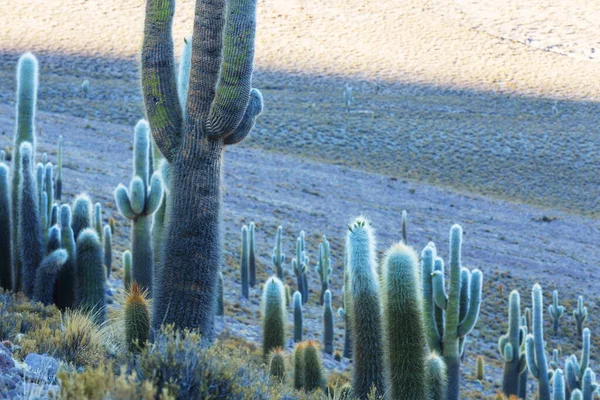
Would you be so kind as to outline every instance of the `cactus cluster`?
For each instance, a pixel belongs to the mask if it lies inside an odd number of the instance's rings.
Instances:
[[[509,297],[509,301],[508,332],[499,339],[498,346],[500,354],[504,362],[502,391],[508,397],[512,395],[519,395],[522,390],[526,390],[526,386],[522,388],[520,386],[520,378],[527,367],[526,357],[523,351],[523,347],[527,331],[521,324],[522,319],[520,313],[520,296],[517,290],[513,290]]]
[[[307,271],[308,267],[309,259],[306,252],[305,245],[305,232],[301,231],[299,236],[296,241],[296,254],[294,259],[292,259],[292,269],[296,276],[297,282],[298,290],[302,295],[302,299],[303,303],[307,303],[308,299],[308,288]]]
[[[318,257],[318,262],[316,267],[316,271],[318,274],[320,279],[321,285],[320,304],[323,305],[325,292],[329,289],[329,275],[331,274],[332,270],[330,262],[330,245],[326,238],[325,234],[322,238],[322,242],[319,244]]]

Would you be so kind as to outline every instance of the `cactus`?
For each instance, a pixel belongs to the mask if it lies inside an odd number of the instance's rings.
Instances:
[[[344,307],[338,309],[338,315],[343,318],[345,327],[344,338],[343,356],[348,359],[352,358],[352,330],[350,326],[349,309],[349,301],[351,297],[349,290],[350,286],[349,283],[349,272],[347,266],[347,254],[345,251],[344,255],[343,274],[342,299],[342,303]]]
[[[95,230],[89,228],[82,231],[79,236],[76,243],[77,301],[78,306],[87,312],[92,312],[94,321],[98,324],[104,323],[106,315],[106,303],[105,290],[106,274],[104,268],[102,257],[102,248],[98,237]]]
[[[12,268],[12,253],[11,242],[12,238],[11,225],[11,217],[10,196],[8,180],[9,172],[8,167],[4,164],[0,162],[0,225],[2,232],[0,235],[0,254],[3,254],[0,258],[0,287],[8,292],[13,287]]]
[[[109,279],[112,268],[112,236],[109,224],[104,226],[103,244],[104,252],[103,251],[104,260],[104,264],[106,268],[107,279]]]
[[[201,0],[196,3],[194,30],[191,43],[193,57],[191,61],[188,93],[184,112],[178,97],[173,49],[172,28],[175,1],[147,1],[141,61],[143,96],[152,133],[161,152],[170,165],[169,180],[169,220],[165,243],[164,263],[157,278],[153,319],[156,329],[161,324],[175,323],[176,328],[197,328],[206,340],[213,339],[218,272],[222,263],[221,178],[222,158],[225,146],[238,143],[248,135],[262,109],[262,97],[259,91],[251,88],[256,20],[256,0],[237,2],[231,0],[214,3],[207,0]],[[203,249],[191,253],[188,249]]]
[[[306,275],[308,263],[309,261],[306,255],[305,246],[305,239],[304,241],[305,234],[302,230],[300,234],[296,241],[296,255],[292,262],[292,268],[296,276],[297,280],[298,290],[302,295],[303,303],[307,303],[308,299],[308,291]]]
[[[45,171],[44,176],[45,180],[44,185],[44,190],[47,194],[47,205],[48,215],[51,216],[51,211],[53,207],[54,195],[53,170],[53,165],[49,162],[45,164]],[[49,226],[53,225],[50,221]],[[51,221],[51,218],[48,219]]]
[[[353,344],[354,367],[353,380],[354,396],[361,400],[367,399],[373,387],[378,397],[384,393],[383,349],[382,342],[381,311],[379,296],[379,288],[375,250],[375,241],[370,224],[366,219],[359,217],[349,227],[346,244],[347,261],[349,276],[350,310]]]
[[[572,394],[571,392],[570,400],[583,400],[583,396],[582,392],[578,389],[576,389]]]
[[[485,361],[483,357],[484,356],[479,355],[476,359],[476,368],[475,375],[477,380],[482,381],[485,379]]]
[[[389,248],[382,265],[382,285],[381,292],[383,311],[384,342],[388,380],[390,385],[389,396],[393,399],[420,399],[425,400],[427,396],[426,373],[427,344],[422,312],[423,307],[420,274],[418,267],[418,258],[414,251],[403,243],[399,243]]]
[[[559,353],[558,349],[554,349],[552,354],[552,358],[549,363],[550,368],[554,370],[558,369],[559,367]]]
[[[285,362],[283,353],[282,349],[278,347],[273,350],[270,354],[269,359],[269,374],[271,378],[275,381],[280,383],[284,383],[286,374],[285,367]]]
[[[587,368],[584,373],[583,377],[582,388],[582,394],[583,400],[592,400],[594,395],[598,389],[598,385],[596,383],[595,375],[591,369]]]
[[[558,335],[560,318],[563,316],[565,308],[558,303],[558,291],[554,290],[552,294],[553,300],[553,304],[548,307],[548,311],[552,321],[554,335]]]
[[[571,355],[565,362],[566,391],[568,395],[576,389],[583,389],[583,380],[584,374],[589,365],[590,353],[591,332],[588,328],[584,328],[582,335],[583,346],[580,360],[579,361],[575,355]]]
[[[154,257],[151,242],[151,232],[152,216],[159,207],[163,198],[163,189],[159,171],[154,172],[150,179],[150,137],[147,121],[140,120],[134,130],[134,151],[133,164],[134,174],[130,184],[129,190],[120,183],[116,190],[115,195],[117,206],[122,215],[132,221],[131,240],[132,262],[132,279],[152,295],[154,275]]]
[[[424,258],[422,264],[423,293],[425,298],[425,314],[428,321],[428,339],[431,349],[442,354],[447,367],[448,375],[448,400],[458,400],[460,389],[460,361],[463,354],[465,337],[469,334],[477,322],[481,301],[482,279],[482,273],[478,270],[469,271],[461,266],[462,229],[460,225],[454,225],[450,232],[450,282],[448,294],[445,287],[443,261],[439,258],[435,258],[432,266],[431,259],[434,255],[435,251],[432,245],[428,245],[423,252]],[[428,311],[431,303],[433,312]]]
[[[58,249],[46,256],[40,265],[36,272],[34,291],[33,297],[35,301],[39,301],[45,305],[50,305],[55,303],[55,298],[57,294],[56,289],[56,285],[58,277],[63,268],[66,264],[68,259],[68,253],[63,249]]]
[[[130,352],[136,353],[142,350],[149,339],[150,331],[150,316],[147,298],[147,293],[141,289],[137,282],[132,282],[130,289],[126,291],[123,311],[125,331],[125,336],[127,347]]]
[[[520,394],[519,390],[520,376],[526,368],[526,361],[524,352],[522,352],[523,343],[526,333],[521,327],[520,304],[520,297],[518,291],[514,290],[510,293],[509,301],[508,332],[499,339],[498,346],[501,357],[504,361],[503,376],[503,386],[502,391],[507,397]]]
[[[65,204],[60,207],[60,227],[61,247],[67,251],[68,255],[68,260],[60,273],[56,285],[56,290],[57,294],[55,303],[59,309],[63,310],[67,308],[73,308],[75,304],[76,280],[75,272],[76,252],[76,245],[72,228],[71,227],[71,210],[69,206]]]
[[[50,213],[50,226],[53,226],[59,223],[59,209],[60,209],[59,205],[55,203],[55,204],[52,205],[49,215]]]
[[[323,334],[324,352],[328,354],[333,354],[334,330],[334,322],[333,311],[331,301],[331,292],[327,289],[324,296],[323,315],[323,323],[324,327]]]
[[[242,228],[241,233],[242,233],[241,237],[242,245],[241,243],[240,262],[241,284],[242,297],[243,296],[248,299],[249,297],[249,254],[248,249],[249,245],[248,234],[248,228],[245,224]]]
[[[35,283],[36,271],[43,257],[43,247],[39,208],[37,193],[31,166],[33,154],[31,143],[26,142],[21,145],[20,152],[21,159],[20,166],[20,171],[21,177],[19,180],[18,211],[19,217],[18,235],[19,241],[17,245],[19,248],[19,255],[22,267],[22,288],[24,292],[28,297],[32,297]]]
[[[58,141],[58,154],[57,171],[57,175],[55,185],[55,199],[60,201],[62,196],[62,168],[63,146],[63,138],[60,134]]]
[[[38,62],[35,56],[30,53],[25,53],[19,59],[17,67],[17,84],[16,127],[14,139],[14,147],[12,155],[11,203],[12,211],[11,217],[12,227],[12,258],[13,266],[12,270],[13,288],[15,292],[23,289],[23,276],[20,252],[21,241],[18,236],[21,225],[19,218],[19,197],[21,182],[21,147],[23,143],[29,143],[31,147],[31,152],[30,162],[33,162],[35,151],[35,128],[34,124],[36,108],[38,83]]]
[[[249,283],[250,287],[254,287],[256,284],[256,261],[255,250],[256,252],[255,245],[255,225],[252,221],[249,226],[248,253],[248,263]]]
[[[267,280],[264,287],[263,302],[263,355],[265,362],[268,361],[269,352],[277,347],[283,348],[285,345],[285,328],[287,320],[285,310],[284,288],[282,283],[277,277],[272,277]]]
[[[92,227],[92,202],[87,194],[80,194],[75,198],[72,208],[72,216],[71,227],[72,227],[75,240],[77,241],[80,233],[84,230]]]
[[[48,233],[48,237],[46,245],[46,255],[47,255],[60,248],[61,246],[61,242],[60,231],[59,226],[55,225],[50,228],[50,229]]]
[[[185,114],[188,96],[189,88],[189,79],[191,71],[192,40],[192,37],[186,37],[184,40],[184,45],[180,59],[177,84],[179,102],[180,102],[182,110],[182,114]]]
[[[102,217],[102,213],[101,204],[97,202],[97,203],[94,204],[93,221],[93,226],[97,233],[100,240],[101,241],[103,241]]]
[[[403,210],[402,212],[401,223],[401,231],[402,241],[404,244],[408,244],[407,241],[407,214],[406,210]]]
[[[446,366],[442,358],[438,356],[436,352],[431,352],[426,361],[427,381],[428,393],[428,400],[446,400],[447,396],[447,381]]]
[[[322,363],[315,343],[311,341],[307,341],[303,349],[304,363],[304,389],[306,394],[319,389],[325,389],[327,383],[324,374]]]
[[[285,260],[285,254],[282,253],[282,227],[278,226],[276,237],[276,243],[272,255],[272,261],[275,267],[276,271],[276,276],[281,280],[283,280],[283,264]]]
[[[543,336],[543,307],[542,290],[539,284],[536,283],[532,290],[533,319],[532,320],[532,334],[527,334],[526,345],[526,355],[528,368],[530,372],[538,382],[538,391],[537,395],[539,400],[550,400],[550,389],[547,358],[546,360],[545,344]]]
[[[218,301],[217,310],[217,315],[221,316],[225,315],[224,296],[224,280],[222,272],[220,270],[219,275],[218,288],[217,303]]]
[[[584,302],[583,296],[578,296],[577,309],[573,311],[573,315],[576,321],[577,327],[577,335],[582,337],[583,329],[583,324],[586,320],[588,316],[587,307],[583,306]]]
[[[552,383],[553,381],[552,390],[552,400],[566,400],[566,396],[564,379],[564,375],[562,369],[556,369],[553,374]]]
[[[527,384],[529,371],[528,371],[526,358],[525,356],[524,366],[523,370],[519,374],[519,390],[518,397],[522,399],[527,399]],[[520,343],[521,341],[520,352],[521,354],[525,355],[526,351],[526,343],[525,339],[529,331],[529,328],[527,324],[527,319],[525,315],[521,317],[521,322],[520,326],[521,328],[520,336],[521,334]]]
[[[319,275],[321,285],[320,304],[323,305],[324,301],[324,294],[329,288],[329,276],[333,270],[330,266],[330,247],[329,243],[324,235],[321,242],[319,246],[318,261],[316,271]]]
[[[303,333],[303,319],[302,300],[302,296],[300,292],[296,291],[293,296],[294,324],[294,333],[293,337],[295,342],[297,343],[302,341]]]
[[[303,390],[305,381],[304,376],[305,363],[304,365],[304,355],[305,343],[298,343],[295,348],[293,355],[293,360],[294,384],[294,388],[298,390]]]
[[[167,191],[168,181],[168,164],[166,160],[162,159],[156,169],[160,174],[163,185],[163,198],[160,206],[153,215],[152,230],[152,246],[154,257],[154,280],[158,276],[160,267],[163,263],[165,232],[166,226],[168,222],[167,216],[168,195]]]
[[[131,285],[132,279],[132,273],[131,269],[132,263],[132,256],[130,251],[125,251],[123,254],[123,267],[124,285],[125,289],[129,289]]]

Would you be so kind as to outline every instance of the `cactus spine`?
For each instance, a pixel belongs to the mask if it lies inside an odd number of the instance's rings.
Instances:
[[[58,151],[57,172],[57,176],[55,186],[55,199],[60,201],[62,196],[62,169],[63,147],[63,138],[60,134],[58,141]]]
[[[526,351],[527,363],[529,371],[538,381],[538,396],[539,400],[550,400],[550,388],[548,370],[548,365],[546,357],[545,346],[543,335],[543,309],[542,290],[539,284],[535,284],[532,290],[533,318],[532,323],[532,334],[527,335],[526,344]]]
[[[256,283],[256,261],[255,250],[256,252],[255,245],[255,225],[252,221],[249,226],[248,255],[248,263],[249,283],[250,287],[254,287]]]
[[[283,264],[285,260],[285,256],[282,252],[282,227],[278,226],[276,237],[276,243],[272,255],[272,261],[275,267],[276,271],[276,276],[281,280],[283,280]]]
[[[374,386],[377,395],[381,396],[385,390],[384,384],[381,310],[379,298],[379,288],[375,254],[375,241],[370,224],[366,219],[359,217],[350,226],[346,241],[349,278],[349,288],[351,309],[350,314],[352,330],[354,366],[353,379],[354,396],[361,400],[366,399]]]
[[[10,192],[8,180],[9,172],[8,168],[4,163],[0,163],[0,228],[2,232],[0,235],[0,254],[3,254],[0,258],[0,287],[7,291],[11,289],[13,285],[12,272],[12,247],[11,249],[12,234],[10,198]]]
[[[130,251],[125,251],[123,254],[123,267],[124,285],[125,289],[129,289],[131,287],[132,277],[132,256]]]
[[[46,256],[40,265],[36,272],[36,274],[33,299],[46,305],[50,305],[56,302],[55,298],[57,294],[56,287],[57,280],[60,273],[67,262],[68,258],[68,253],[63,249],[58,249]]]
[[[389,399],[427,399],[426,372],[426,336],[423,324],[421,279],[417,256],[414,251],[402,242],[391,247],[388,251],[383,262],[381,295],[382,293],[384,341],[388,381],[390,385],[389,392]]]
[[[148,124],[145,120],[140,120],[134,130],[134,156],[133,163],[134,175],[130,183],[129,190],[120,183],[115,192],[115,197],[117,205],[121,214],[132,221],[131,241],[132,261],[132,279],[151,294],[153,289],[154,259],[151,241],[151,230],[152,216],[159,207],[163,198],[163,189],[159,171],[155,172],[150,178],[150,136]]]
[[[323,368],[319,353],[314,342],[308,340],[304,348],[304,389],[307,394],[320,388],[325,390],[326,384],[326,379],[323,372]]]
[[[285,362],[283,352],[281,348],[276,348],[270,353],[269,360],[269,374],[273,380],[274,380],[282,384],[285,380],[285,373],[286,375],[285,366]]]
[[[571,355],[565,362],[566,390],[568,395],[576,389],[583,389],[583,385],[582,383],[584,374],[589,365],[590,353],[591,332],[587,327],[583,331],[582,336],[583,346],[580,360],[579,361],[575,355]]]
[[[504,361],[503,378],[503,392],[508,398],[512,395],[518,395],[520,392],[519,384],[520,380],[519,376],[526,369],[526,361],[524,352],[522,352],[522,347],[526,332],[521,328],[520,303],[520,297],[518,291],[514,290],[510,293],[509,302],[509,315],[508,319],[509,323],[508,332],[499,339],[498,346],[500,354]]]
[[[104,228],[103,242],[104,254],[103,252],[104,260],[104,264],[106,268],[107,279],[109,279],[112,268],[112,237],[111,230],[109,225],[105,225]]]
[[[332,268],[330,266],[330,245],[326,238],[324,234],[322,241],[319,245],[318,262],[316,269],[316,271],[319,275],[321,283],[320,305],[323,305],[324,301],[324,294],[329,288],[329,276],[332,272]]]
[[[294,334],[293,338],[295,343],[298,343],[302,341],[303,333],[303,319],[302,300],[302,296],[300,292],[296,291],[293,296],[294,328]]]
[[[21,147],[23,143],[29,143],[31,148],[30,164],[33,162],[35,151],[35,128],[34,124],[36,108],[38,83],[38,60],[30,53],[26,53],[19,58],[17,69],[17,103],[16,128],[14,140],[14,148],[12,156],[11,204],[12,208],[11,220],[12,224],[12,235],[13,252],[12,257],[13,267],[12,272],[13,288],[15,292],[23,289],[23,275],[21,258],[19,252],[21,241],[18,236],[21,225],[19,214],[19,197],[21,182]]]
[[[305,380],[304,377],[304,368],[305,370],[304,355],[305,343],[298,343],[295,348],[293,355],[294,377],[294,388],[301,391],[304,387]]]
[[[98,237],[95,230],[89,228],[82,231],[79,236],[76,243],[77,287],[77,302],[79,307],[88,312],[92,312],[94,321],[98,324],[104,323],[106,315],[106,305],[105,290],[106,274],[104,268],[102,257],[102,248]]]
[[[76,280],[75,266],[76,260],[76,245],[72,228],[71,227],[71,210],[69,206],[65,204],[60,207],[60,225],[61,247],[67,251],[68,255],[68,260],[60,273],[56,285],[56,304],[59,309],[63,310],[67,308],[73,308],[75,304]]]
[[[272,277],[267,280],[264,287],[263,302],[263,355],[265,362],[268,361],[268,356],[271,351],[276,348],[285,346],[285,332],[286,318],[285,309],[284,288],[282,283],[277,277]]]
[[[249,245],[248,232],[248,226],[244,225],[241,231],[241,241],[242,239],[241,250],[240,270],[241,276],[241,284],[242,296],[248,299],[249,297],[249,254],[248,249]]]
[[[573,311],[573,315],[576,321],[577,327],[577,335],[582,337],[583,331],[583,324],[586,320],[588,316],[587,307],[584,306],[584,301],[583,296],[578,296],[577,309]]]
[[[334,320],[331,297],[331,292],[327,289],[324,296],[323,315],[323,321],[324,327],[323,334],[324,352],[328,354],[333,354],[334,330]]]
[[[558,298],[558,291],[554,290],[552,294],[553,300],[553,304],[548,307],[548,311],[552,321],[554,335],[558,335],[560,318],[563,316],[565,310],[564,306],[559,305]]]
[[[438,356],[436,352],[431,352],[426,361],[427,381],[428,393],[428,400],[446,400],[447,396],[447,379],[446,366],[442,358]]]
[[[218,287],[217,302],[218,302],[217,307],[217,315],[221,316],[225,315],[224,294],[224,280],[222,272],[220,270],[219,275]]]
[[[126,294],[124,307],[125,335],[128,351],[136,353],[140,351],[144,348],[149,338],[150,330],[150,317],[147,299],[147,295],[139,286],[136,282],[133,282]]]

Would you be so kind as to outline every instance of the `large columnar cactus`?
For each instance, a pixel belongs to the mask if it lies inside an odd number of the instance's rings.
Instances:
[[[45,305],[50,305],[55,303],[57,294],[56,287],[57,280],[60,273],[67,262],[68,258],[68,254],[66,250],[62,249],[58,249],[46,256],[40,265],[36,272],[36,277],[33,298]]]
[[[221,316],[225,315],[224,291],[224,280],[222,272],[220,270],[219,274],[218,287],[217,304],[217,315]]]
[[[587,307],[584,306],[584,300],[583,296],[579,296],[578,299],[577,306],[576,310],[573,311],[573,315],[576,321],[577,327],[577,336],[581,336],[583,332],[583,324],[586,320],[588,316]]]
[[[256,20],[256,0],[197,1],[196,5],[188,95],[184,113],[178,97],[173,53],[172,24],[176,0],[148,0],[146,4],[146,14],[142,53],[142,85],[146,111],[155,141],[161,152],[170,165],[169,180],[169,220],[165,244],[164,264],[157,277],[153,320],[156,327],[163,323],[174,323],[177,328],[196,328],[208,339],[213,338],[218,272],[222,263],[222,220],[221,170],[224,147],[242,141],[250,132],[263,104],[260,92],[251,88]]]
[[[0,259],[0,287],[5,290],[11,290],[13,284],[12,275],[12,252],[11,243],[12,239],[11,224],[10,192],[8,180],[9,172],[8,168],[4,163],[0,163],[0,250],[1,255]]]
[[[104,260],[104,264],[106,268],[107,278],[109,277],[112,269],[112,237],[111,230],[109,225],[105,225],[103,229],[104,233],[103,238],[103,247],[104,251],[103,254]]]
[[[297,344],[294,350],[292,358],[293,362],[294,385],[294,389],[301,390],[304,388],[305,379],[304,381],[304,371],[305,367],[304,360],[304,355],[305,343],[302,342]]]
[[[302,296],[300,292],[296,291],[293,296],[293,305],[294,327],[294,332],[293,338],[295,343],[302,342],[303,332],[303,319],[302,300]]]
[[[62,196],[62,170],[63,148],[63,138],[61,134],[58,140],[58,151],[57,170],[57,174],[55,186],[55,199],[60,201]]]
[[[256,257],[255,253],[256,249],[255,238],[255,225],[252,221],[249,226],[248,249],[248,263],[249,283],[250,287],[254,287],[256,283]]]
[[[72,227],[75,240],[77,241],[79,234],[84,230],[92,227],[92,203],[89,196],[86,194],[79,194],[75,199],[73,203],[72,210],[72,216],[71,227]]]
[[[63,310],[67,308],[73,308],[75,304],[76,282],[75,266],[76,260],[76,244],[73,231],[71,225],[71,210],[68,204],[63,204],[60,209],[60,225],[61,247],[67,251],[68,255],[68,259],[65,265],[59,274],[56,286],[57,295],[56,296],[56,304],[59,309]]]
[[[447,377],[446,366],[442,358],[438,356],[436,352],[431,352],[426,361],[426,367],[427,375],[426,373],[428,392],[428,400],[446,400],[447,396]]]
[[[284,348],[285,344],[285,326],[287,320],[285,310],[284,288],[282,283],[277,277],[272,277],[267,280],[264,287],[263,302],[263,356],[266,363],[269,354],[272,350],[278,347]]]
[[[462,229],[460,225],[454,225],[450,232],[450,285],[447,293],[445,287],[443,261],[439,258],[435,258],[431,271],[431,261],[427,259],[422,261],[423,292],[425,299],[426,318],[429,318],[427,330],[431,349],[442,354],[447,367],[448,375],[448,400],[458,400],[460,389],[460,362],[464,349],[464,341],[477,322],[481,302],[482,274],[479,270],[470,271],[461,265]],[[428,245],[431,251],[424,250],[424,257],[434,256],[435,252],[432,246]],[[428,296],[432,296],[434,305],[432,313],[428,309],[430,302]]]
[[[33,151],[30,143],[26,142],[21,145],[20,152],[21,161],[20,164],[20,171],[21,177],[19,181],[18,210],[18,239],[19,255],[22,267],[22,288],[24,292],[28,297],[32,297],[35,283],[36,271],[44,255],[40,218],[38,198],[32,168],[32,163]]]
[[[519,389],[520,375],[527,367],[525,355],[521,350],[525,337],[526,332],[523,331],[521,326],[520,305],[520,297],[518,291],[514,290],[510,293],[509,302],[508,332],[499,338],[498,346],[500,354],[504,362],[504,367],[503,384],[502,389],[504,394],[508,397],[520,394]]]
[[[554,290],[552,294],[553,299],[553,303],[548,307],[548,311],[552,321],[554,335],[558,335],[560,318],[564,315],[565,307],[559,304],[558,295],[558,291]]]
[[[328,354],[333,354],[334,330],[334,321],[333,310],[331,300],[331,292],[327,289],[324,296],[323,313],[323,336],[324,352]]]
[[[131,237],[132,265],[132,279],[151,294],[153,289],[154,261],[151,234],[152,215],[159,207],[163,198],[163,190],[159,172],[154,172],[150,178],[150,135],[147,121],[140,120],[134,130],[134,150],[133,165],[134,173],[128,189],[120,183],[115,192],[115,197],[117,205],[121,214],[132,221]],[[187,255],[193,254],[200,251],[188,251]]]
[[[306,254],[305,247],[305,234],[302,230],[300,234],[296,241],[296,255],[292,262],[292,268],[296,276],[297,280],[298,290],[302,295],[303,304],[308,301],[308,288],[306,274],[308,266],[309,260]]]
[[[272,261],[275,267],[276,271],[276,276],[281,280],[283,280],[283,264],[285,260],[285,254],[282,253],[282,226],[278,226],[276,237],[276,243],[273,249],[272,257]]]
[[[526,353],[528,368],[530,372],[538,382],[538,391],[537,395],[539,400],[550,400],[550,386],[549,381],[548,366],[543,335],[543,305],[542,290],[539,284],[536,283],[533,287],[532,292],[533,318],[532,316],[532,334],[527,335],[526,342]]]
[[[552,388],[552,400],[566,400],[565,384],[564,379],[564,372],[560,369],[556,369],[553,374],[552,383],[553,381]]]
[[[585,372],[589,365],[590,353],[591,332],[587,327],[583,331],[582,336],[583,346],[580,360],[579,361],[575,355],[572,355],[565,360],[566,391],[568,395],[576,389],[583,389],[583,377]]]
[[[245,224],[241,230],[241,242],[240,261],[240,265],[241,287],[242,294],[245,298],[249,298],[249,254],[248,249],[249,245],[248,234],[248,228]]]
[[[354,365],[353,380],[354,396],[361,400],[366,399],[374,386],[377,395],[381,396],[385,392],[384,379],[381,313],[379,294],[379,281],[377,271],[375,248],[375,240],[370,223],[365,219],[359,216],[349,227],[346,243],[347,262],[349,274],[349,287],[348,291],[351,295],[350,306],[350,313],[352,332]]]
[[[136,353],[142,350],[149,338],[150,332],[150,316],[147,298],[147,293],[141,289],[137,283],[133,282],[129,290],[126,291],[123,312],[125,332],[125,338],[127,347],[130,352]]]
[[[106,297],[105,292],[106,274],[104,268],[102,257],[102,248],[98,237],[94,229],[89,228],[82,231],[77,240],[76,250],[77,290],[77,303],[79,307],[87,312],[92,312],[93,318],[96,323],[101,324],[105,321],[106,315]]]
[[[18,197],[21,177],[20,169],[21,157],[21,144],[26,143],[31,143],[32,163],[35,152],[35,128],[34,124],[36,108],[38,83],[38,62],[35,56],[30,53],[26,53],[19,58],[17,69],[17,86],[16,125],[12,158],[11,200],[12,214],[11,213],[13,251],[12,255],[13,269],[12,267],[13,290],[17,291],[22,289],[22,266],[19,252],[20,244],[18,233],[20,224],[19,217]]]
[[[319,389],[325,389],[326,385],[326,381],[320,356],[316,344],[311,341],[307,341],[304,347],[304,390],[308,393]]]
[[[390,399],[402,399],[427,400],[426,366],[427,350],[426,336],[423,319],[422,291],[418,258],[413,249],[400,242],[389,249],[383,262],[381,288],[383,311],[384,343],[388,382],[390,386],[388,390]]]
[[[318,262],[316,267],[316,271],[319,275],[321,285],[320,304],[323,305],[324,301],[324,294],[329,288],[329,276],[332,272],[332,268],[330,266],[330,245],[326,238],[324,234],[322,241],[319,245]]]

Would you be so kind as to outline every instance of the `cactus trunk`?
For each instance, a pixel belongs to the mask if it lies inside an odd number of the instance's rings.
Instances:
[[[137,282],[142,288],[151,292],[153,287],[153,255],[152,248],[150,243],[152,216],[144,215],[139,215],[132,223],[132,234],[131,238],[132,242],[132,277],[133,281]]]
[[[0,228],[2,233],[0,235],[0,254],[3,254],[0,258],[0,287],[7,291],[12,288],[12,254],[11,241],[12,237],[10,198],[10,193],[8,180],[9,172],[6,165],[0,163]]]

